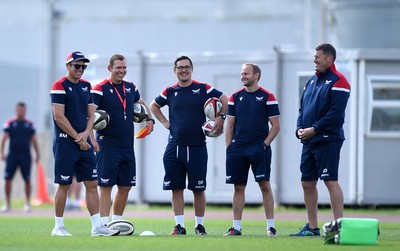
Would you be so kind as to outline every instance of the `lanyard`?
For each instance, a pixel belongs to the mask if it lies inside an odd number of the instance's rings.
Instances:
[[[122,98],[122,97],[114,85],[114,84],[110,78],[109,81],[113,87],[120,101],[122,106],[123,106],[124,112],[124,118],[126,121],[126,91],[125,86],[123,80],[121,83],[124,95],[124,98]]]

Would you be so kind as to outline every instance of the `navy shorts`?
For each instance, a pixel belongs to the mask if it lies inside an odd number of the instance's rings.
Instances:
[[[163,158],[165,173],[163,184],[163,190],[186,189],[186,175],[188,178],[188,189],[193,191],[200,192],[206,190],[206,185],[207,167],[208,155],[206,146],[179,146],[171,144],[168,144],[165,151]]]
[[[311,181],[318,180],[318,178],[322,180],[338,180],[338,171],[339,167],[340,151],[344,141],[328,141],[323,143],[311,144],[303,144],[300,169],[302,174],[301,179],[303,181]]]
[[[24,153],[25,154],[18,153],[14,153],[10,152],[7,157],[6,162],[6,167],[4,173],[4,178],[7,180],[12,180],[15,174],[18,167],[20,167],[21,172],[24,180],[26,181],[24,182],[29,182],[31,178],[31,167],[32,161],[31,157],[30,152]]]
[[[107,187],[116,185],[125,186],[136,186],[136,165],[134,151],[133,147],[131,148],[121,148],[105,146],[101,146],[100,151],[97,156],[98,183],[99,186]]]
[[[251,167],[256,183],[264,180],[268,181],[270,180],[271,164],[272,151],[270,146],[265,149],[264,148],[263,142],[258,143],[247,145],[238,145],[232,142],[228,147],[226,151],[227,152],[226,159],[226,184],[238,184],[247,185],[249,170]]]
[[[53,150],[55,162],[54,169],[54,183],[62,184],[67,185],[72,183],[73,176],[76,176],[76,180],[79,182],[89,180],[96,180],[97,178],[96,162],[95,153],[92,148],[86,151],[80,150],[79,145],[77,144],[63,143],[59,143],[57,142],[53,144]]]

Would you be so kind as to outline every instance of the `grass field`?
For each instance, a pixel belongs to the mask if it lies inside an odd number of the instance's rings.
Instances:
[[[142,251],[151,250],[199,250],[203,251],[246,250],[252,251],[263,250],[291,250],[302,251],[325,250],[374,250],[379,251],[400,250],[400,223],[381,222],[378,246],[359,246],[325,245],[323,239],[318,237],[288,237],[290,233],[297,231],[304,222],[294,221],[279,221],[275,223],[279,236],[273,238],[265,236],[265,220],[243,220],[243,235],[226,237],[222,236],[231,225],[231,219],[206,219],[206,226],[209,236],[194,236],[194,221],[188,218],[185,223],[188,235],[184,236],[170,236],[174,223],[173,219],[148,219],[144,218],[140,219],[126,218],[134,223],[136,229],[134,235],[130,236],[102,237],[90,237],[90,221],[88,217],[66,217],[65,223],[68,230],[74,237],[53,237],[49,235],[54,225],[53,215],[47,217],[14,217],[0,216],[0,250],[24,250],[29,251],[38,250],[53,250],[62,251],[66,250],[81,251],[102,250],[129,251],[138,250]],[[142,237],[138,235],[145,230],[150,230],[157,235]]]

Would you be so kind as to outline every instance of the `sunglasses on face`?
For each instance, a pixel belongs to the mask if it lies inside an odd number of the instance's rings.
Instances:
[[[70,64],[70,66],[72,66],[77,70],[81,69],[81,67],[84,71],[87,67],[87,65],[74,64]]]

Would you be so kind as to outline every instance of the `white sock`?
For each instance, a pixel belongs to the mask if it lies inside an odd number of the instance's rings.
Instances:
[[[122,215],[114,215],[113,213],[112,217],[112,221],[119,220],[123,219],[122,218]]]
[[[267,230],[272,227],[274,227],[274,219],[267,219]]]
[[[233,228],[237,230],[241,231],[241,225],[242,221],[240,220],[233,220]]]
[[[94,229],[100,226],[101,224],[100,213],[96,213],[98,214],[95,214],[90,217],[91,219],[92,229]]]
[[[180,227],[184,227],[184,215],[175,215],[175,219],[176,225],[180,224],[182,226]]]
[[[101,224],[104,225],[108,225],[109,221],[109,217],[108,216],[105,216],[101,217]]]
[[[196,216],[195,217],[195,225],[196,223],[195,227],[198,227],[196,226],[200,224],[203,225],[204,221],[204,217]]]
[[[55,217],[55,227],[64,227],[64,223],[63,219],[65,218],[62,217]]]

